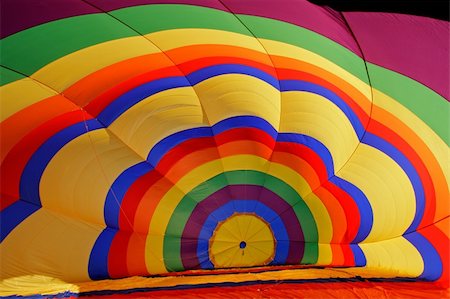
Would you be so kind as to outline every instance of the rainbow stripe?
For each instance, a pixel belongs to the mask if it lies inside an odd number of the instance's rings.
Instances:
[[[167,1],[110,1],[70,1],[48,20],[40,20],[1,39],[2,112],[0,153],[2,278],[31,274],[46,274],[68,281],[82,281],[224,267],[305,264],[335,267],[357,267],[354,274],[363,276],[366,269],[372,277],[401,277],[446,282],[448,277],[449,239],[448,223],[449,215],[448,125],[449,105],[443,96],[416,80],[365,60],[362,49],[346,30],[346,35],[323,31],[310,19],[301,25],[271,14],[270,10],[253,15],[243,4],[201,0],[172,5]],[[301,8],[331,22],[319,7],[301,1]],[[40,252],[53,258],[50,267]]]

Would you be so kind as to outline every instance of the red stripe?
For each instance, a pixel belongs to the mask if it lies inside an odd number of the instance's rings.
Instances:
[[[121,206],[119,217],[119,226],[121,230],[127,230],[132,231],[134,222],[135,214],[138,206],[142,198],[149,188],[164,177],[158,172],[153,170],[137,179],[130,187],[127,191],[122,201]]]
[[[233,128],[235,129],[230,129],[219,134],[214,137],[216,141],[218,146],[227,143],[235,141],[243,140],[248,141],[254,141],[265,145],[270,148],[274,148],[276,142],[271,135],[264,131],[259,129],[253,128]]]
[[[354,239],[357,234],[360,223],[360,215],[359,210],[357,205],[351,196],[346,192],[331,182],[327,180],[322,187],[326,189],[332,193],[334,197],[338,200],[343,209],[346,216],[347,224],[346,234],[343,237],[343,239],[339,241],[345,243],[350,243]]]
[[[122,231],[119,230],[115,235],[111,245],[110,250],[108,254],[108,273],[111,278],[120,278],[129,276],[127,269],[127,259],[126,261],[127,253],[127,249],[130,237],[130,232]]]
[[[195,152],[203,150],[207,148],[215,148],[216,146],[214,139],[210,137],[202,137],[188,140],[181,143],[167,152],[160,161],[156,167],[159,172],[163,174],[166,174],[176,162],[180,160],[184,157]],[[218,158],[218,155],[215,157],[213,158]]]

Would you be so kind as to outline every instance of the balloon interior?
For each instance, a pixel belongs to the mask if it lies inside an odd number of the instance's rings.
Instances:
[[[415,15],[378,12],[341,12],[300,0],[279,1],[189,0],[171,1],[121,0],[7,1],[2,2],[1,76],[1,271],[0,296],[31,295],[73,296],[144,293],[211,298],[213,291],[238,298],[261,296],[261,285],[278,297],[315,294],[321,298],[377,294],[376,284],[395,295],[448,288],[449,282],[449,55],[449,22]]]

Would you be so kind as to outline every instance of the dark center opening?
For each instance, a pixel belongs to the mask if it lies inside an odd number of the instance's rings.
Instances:
[[[242,250],[243,249],[246,247],[246,243],[247,242],[244,241],[240,242],[239,246]]]

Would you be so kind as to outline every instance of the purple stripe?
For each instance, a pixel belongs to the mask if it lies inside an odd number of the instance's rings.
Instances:
[[[304,250],[304,237],[302,229],[296,215],[291,206],[275,193],[261,186],[249,185],[229,185],[212,194],[199,203],[191,214],[182,234],[181,249],[181,255],[183,266],[187,269],[194,269],[199,267],[199,261],[197,257],[197,239],[203,224],[212,212],[221,206],[233,200],[257,200],[272,209],[280,217],[286,228],[291,243],[286,264],[295,264],[300,262],[303,256]]]
[[[353,12],[345,12],[344,14],[360,45],[367,61],[400,73],[422,83],[435,91],[445,98],[449,99],[449,22],[424,17],[408,15],[387,13]]]
[[[258,16],[274,19],[290,23],[308,29],[326,37],[340,44],[360,56],[360,51],[358,46],[352,36],[339,12],[327,7],[323,7],[315,5],[305,0],[280,0],[272,1],[250,0],[241,1],[231,0],[222,0],[221,2],[232,12],[236,14],[242,14]]]
[[[83,1],[77,0],[47,0],[43,1],[31,0],[1,0],[1,8],[0,39],[23,30],[45,23],[56,20],[80,15],[101,12]]]

